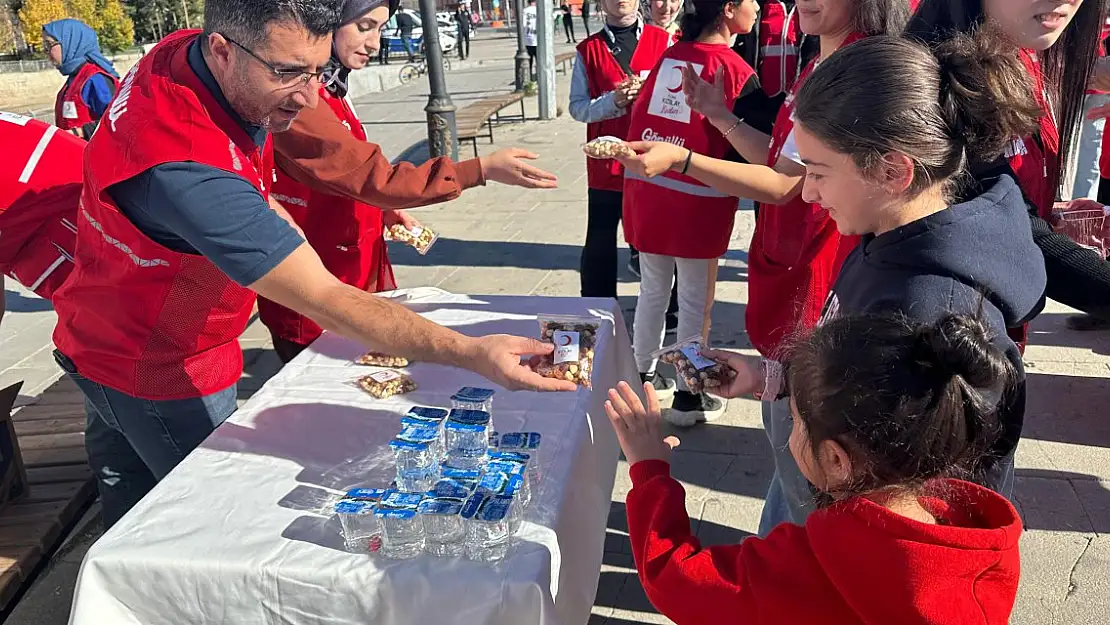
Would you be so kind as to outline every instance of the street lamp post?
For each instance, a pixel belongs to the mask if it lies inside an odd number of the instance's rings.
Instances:
[[[524,0],[514,0],[513,6],[516,14],[516,21],[517,51],[515,57],[515,89],[519,92],[524,91],[525,84],[528,82],[527,68],[528,60],[528,55],[525,48],[524,33],[525,32],[523,11],[524,5]]]
[[[452,160],[458,160],[458,145],[455,115],[456,108],[451,99],[446,87],[435,6],[435,0],[419,0],[423,33],[423,39],[428,70],[430,92],[428,104],[425,108],[427,117],[429,149],[431,157],[450,156]]]

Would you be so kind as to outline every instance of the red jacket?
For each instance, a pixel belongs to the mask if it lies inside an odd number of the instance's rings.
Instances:
[[[76,218],[82,187],[82,172],[84,141],[69,133],[57,132],[57,127],[26,117],[0,112],[0,175],[0,273],[8,274],[43,298],[50,299],[71,272],[76,241]]]
[[[759,20],[758,40],[759,44],[758,72],[761,85],[768,96],[773,96],[790,91],[798,77],[800,53],[799,45],[803,37],[796,7],[788,9],[784,3],[776,0],[762,3]]]
[[[818,205],[808,203],[799,194],[783,206],[763,205],[757,215],[756,225],[749,251],[749,301],[746,311],[746,329],[754,346],[765,358],[780,358],[786,339],[796,331],[815,327],[828,293],[846,257],[858,242],[858,237],[842,237],[827,211]],[[794,97],[815,66],[816,60],[805,68],[778,113],[772,132],[768,166],[774,168],[782,153],[784,145],[793,130]],[[848,45],[862,37],[858,34],[849,37],[843,45]]]
[[[626,500],[631,545],[642,585],[653,606],[678,625],[708,625],[724,621],[766,625],[1007,625],[1019,584],[1019,539],[1023,526],[1015,509],[1005,498],[975,484],[954,480],[935,483],[941,495],[919,500],[940,522],[929,525],[905,518],[863,497],[847,499],[812,514],[804,526],[783,523],[763,539],[752,537],[737,545],[703,547],[691,532],[683,487],[669,475],[669,465],[661,461],[641,461],[630,469],[633,488]]]
[[[265,196],[273,179],[272,148],[259,148],[213,97],[188,65],[187,52],[200,30],[173,32],[141,59],[124,80],[110,110],[87,147],[85,177],[74,271],[53,299],[60,320],[53,336],[58,349],[70,357],[85,378],[139,398],[157,400],[194,398],[218,392],[235,384],[242,372],[242,351],[237,341],[248,322],[256,299],[252,291],[236,284],[203,256],[175,252],[160,246],[136,228],[118,209],[106,189],[157,165],[190,160],[241,175]]]
[[[588,77],[590,98],[595,99],[614,90],[627,76],[610,50],[607,42],[608,30],[603,28],[578,44],[577,51],[584,65]],[[644,25],[640,38],[629,65],[634,74],[645,76],[657,63],[670,44],[671,36],[663,29],[650,25]],[[621,191],[623,187],[623,169],[617,160],[587,159],[588,188],[600,190]],[[627,113],[619,117],[587,125],[587,142],[602,136],[626,137],[631,116]]]
[[[279,170],[272,194],[285,208],[304,232],[308,242],[320,256],[325,267],[343,282],[363,290],[375,292],[391,290],[397,287],[383,236],[383,215],[381,209],[343,197],[316,191],[294,180]],[[309,345],[321,335],[323,330],[318,324],[298,313],[263,298],[258,300],[259,319],[278,337],[300,345]],[[358,140],[367,141],[367,135],[349,102],[321,88],[321,101],[327,103],[339,119]]]
[[[81,127],[97,120],[92,114],[82,97],[82,90],[89,79],[96,74],[102,74],[118,87],[119,82],[117,78],[94,63],[86,63],[78,71],[63,87],[57,97],[55,109],[55,125],[64,130],[69,130]]]
[[[690,259],[711,259],[720,257],[728,250],[739,199],[718,191],[690,177],[674,172],[667,172],[651,179],[625,172],[623,219],[625,237],[629,244],[642,252]],[[626,138],[631,141],[645,140],[670,142],[711,157],[722,158],[729,153],[730,143],[702,115],[690,109],[682,92],[681,68],[690,62],[706,80],[712,80],[718,68],[723,66],[727,107],[731,109],[742,89],[755,73],[728,45],[691,42],[678,42],[666,52],[645,83],[634,105]]]

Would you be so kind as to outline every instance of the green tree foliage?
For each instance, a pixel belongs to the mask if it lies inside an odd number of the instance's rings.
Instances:
[[[42,39],[42,27],[48,23],[69,16],[62,0],[24,0],[23,5],[18,14],[24,39],[27,45],[41,49]]]
[[[101,46],[107,50],[114,52],[118,52],[131,46],[134,42],[134,25],[131,18],[127,14],[120,0],[97,0],[100,24],[97,29]]]

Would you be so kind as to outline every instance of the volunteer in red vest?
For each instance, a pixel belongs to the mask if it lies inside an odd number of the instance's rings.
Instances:
[[[789,92],[798,77],[800,66],[800,46],[803,38],[797,6],[794,0],[765,0],[762,4],[758,27],[758,60],[757,69],[762,87],[768,96],[776,96]]]
[[[384,212],[375,206],[316,190],[289,177],[279,168],[272,195],[285,208],[330,272],[345,283],[369,292],[389,291],[397,287],[383,237],[384,228],[396,224],[411,228],[421,224],[400,210]],[[380,27],[389,19],[392,11],[386,0],[348,0],[342,4],[341,25],[333,35],[331,65],[336,73],[331,84],[319,90],[320,106],[326,105],[357,140],[365,142],[368,138],[346,92],[350,71],[362,69],[378,51]],[[262,297],[258,303],[260,319],[270,330],[275,350],[282,362],[287,363],[320,336],[323,331],[319,324],[304,316]]]
[[[81,193],[84,141],[49,124],[27,117],[0,111],[0,210],[0,274],[9,275],[42,298],[49,300],[73,268],[73,255],[76,239],[76,216]],[[3,289],[0,289],[0,319],[5,310]]]
[[[762,393],[764,425],[776,459],[776,469],[760,521],[760,535],[765,535],[780,522],[803,518],[804,503],[812,498],[807,481],[799,474],[787,448],[791,422],[788,398],[783,397],[781,360],[789,347],[788,339],[795,331],[811,328],[817,323],[830,288],[846,256],[857,243],[857,237],[842,237],[827,212],[817,205],[807,203],[800,196],[805,173],[793,136],[793,99],[789,94],[775,121],[771,138],[745,123],[724,104],[726,94],[720,80],[710,83],[698,76],[685,71],[684,87],[695,108],[707,117],[748,163],[768,163],[764,165],[728,162],[663,142],[631,144],[641,155],[624,161],[627,169],[649,176],[685,168],[689,176],[721,192],[762,202],[749,251],[749,296],[745,316],[746,332],[764,359],[765,388]],[[805,0],[798,5],[803,31],[820,37],[821,56],[805,69],[792,92],[796,92],[820,59],[866,35],[900,32],[908,14],[906,0]]]
[[[673,43],[677,43],[681,37],[681,32],[679,19],[682,15],[683,11],[683,0],[651,0],[650,9],[651,23],[656,26],[663,29],[668,32],[671,36]]]
[[[663,346],[664,320],[676,266],[678,271],[678,339],[707,338],[710,312],[714,298],[718,258],[727,252],[738,204],[737,197],[717,191],[679,171],[651,178],[626,170],[623,203],[625,238],[640,251],[641,282],[634,323],[634,352],[641,377],[662,394],[669,394],[676,384],[656,374],[656,352]],[[708,76],[716,76],[723,87],[726,106],[731,109],[740,97],[761,90],[754,72],[730,47],[732,36],[752,30],[759,10],[755,0],[694,0],[682,20],[683,39],[666,52],[643,86],[642,94],[633,107],[627,138],[662,140],[686,150],[724,158],[731,150],[727,138],[702,115],[691,110],[682,92],[682,69],[688,66]],[[724,412],[724,402],[705,393],[693,393],[680,378],[671,409],[663,417],[676,426],[690,426],[719,417]]]
[[[119,76],[111,62],[101,54],[97,33],[83,22],[69,18],[47,23],[43,28],[43,47],[49,59],[67,79],[57,97],[55,109],[55,122],[58,127],[89,138],[107,109],[118,87]]]
[[[627,135],[630,108],[639,93],[640,81],[648,75],[671,43],[670,35],[662,29],[643,23],[639,18],[637,0],[601,0],[606,22],[604,28],[579,43],[571,82],[569,112],[574,119],[587,125],[586,133],[587,141],[603,136],[623,138]],[[587,159],[588,221],[580,268],[581,294],[585,297],[616,297],[618,272],[617,231],[622,215],[623,171],[618,161]]]
[[[251,317],[256,293],[313,319],[323,327],[363,342],[368,348],[417,360],[466,367],[512,389],[574,390],[574,384],[546,380],[520,363],[522,356],[552,351],[535,340],[505,336],[469,338],[426,320],[400,305],[342,283],[328,272],[315,252],[268,201],[275,174],[269,133],[287,130],[302,108],[316,106],[331,52],[331,36],[339,21],[339,8],[329,0],[207,0],[204,31],[179,31],[165,38],[128,73],[103,123],[88,145],[74,270],[53,299],[60,320],[54,335],[57,361],[85,393],[89,410],[86,443],[90,464],[98,480],[106,525],[112,525],[234,410],[243,361],[238,339]]]
[[[518,148],[506,148],[479,158],[456,163],[446,158],[431,159],[419,167],[403,162],[394,167],[375,144],[369,143],[346,92],[351,69],[361,66],[377,52],[377,34],[392,8],[383,1],[349,0],[343,4],[344,25],[335,32],[332,65],[340,70],[332,83],[320,91],[321,101],[330,105],[302,111],[288,130],[273,136],[278,177],[274,195],[295,219],[328,269],[344,282],[371,292],[391,289],[395,286],[382,236],[382,228],[399,222],[411,227],[420,223],[400,210],[381,210],[374,207],[402,208],[428,205],[456,199],[464,190],[494,182],[528,188],[555,188],[556,177],[525,162],[538,156]],[[277,354],[287,362],[322,333],[319,325],[304,316],[264,299],[259,301],[260,318],[271,330]]]

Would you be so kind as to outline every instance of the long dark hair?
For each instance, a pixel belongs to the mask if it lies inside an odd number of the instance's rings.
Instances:
[[[1039,55],[1049,94],[1049,103],[1058,125],[1060,137],[1059,174],[1055,184],[1059,189],[1064,167],[1074,146],[1083,119],[1085,96],[1089,79],[1094,68],[1101,39],[1101,32],[1109,0],[1085,0],[1056,44]],[[981,0],[924,0],[905,29],[906,34],[930,44],[935,44],[957,33],[969,33],[982,26],[986,18]]]
[[[855,31],[866,36],[894,34],[902,31],[909,18],[909,9],[908,0],[855,0],[856,8],[853,18]]]
[[[840,50],[826,59],[804,84],[797,95],[795,115],[798,123],[835,151],[849,155],[864,174],[876,174],[891,151],[908,156],[914,162],[914,178],[908,192],[911,196],[937,183],[952,181],[962,172],[969,157],[987,161],[1000,155],[1012,138],[1032,131],[1041,112],[1032,95],[1029,78],[1018,58],[999,37],[981,31],[974,36],[958,35],[931,49],[915,41],[896,36],[871,37]]]
[[[973,478],[1002,430],[999,418],[1000,401],[1015,380],[1014,369],[1002,351],[994,345],[984,323],[973,317],[952,314],[930,324],[913,323],[902,316],[863,316],[838,318],[822,326],[792,348],[789,371],[793,399],[815,455],[822,441],[835,440],[849,452],[856,474],[840,494],[858,494],[890,487],[915,488],[936,477]]]
[[[713,26],[723,16],[725,5],[739,5],[745,0],[694,0],[689,3],[686,12],[681,16],[680,27],[682,33],[681,41],[695,41],[701,36],[704,30]]]

